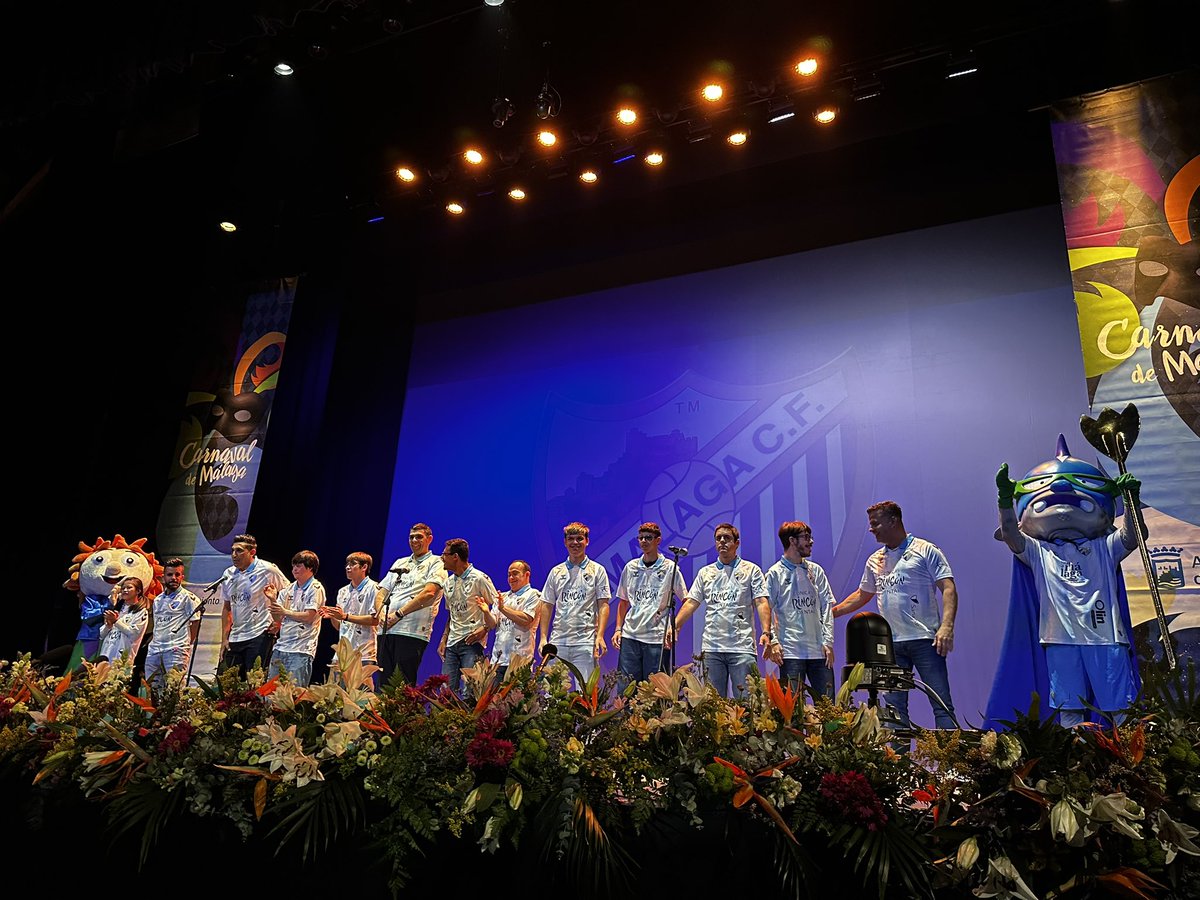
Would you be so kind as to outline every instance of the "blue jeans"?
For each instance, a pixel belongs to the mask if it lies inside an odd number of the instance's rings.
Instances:
[[[755,664],[757,659],[754,653],[726,651],[704,651],[704,655],[707,679],[722,697],[729,697],[729,686],[732,681],[734,697],[743,697],[751,667]]]
[[[622,638],[619,654],[618,669],[623,676],[634,681],[646,681],[653,672],[666,672],[669,653],[661,643],[652,644],[628,638]]]
[[[806,678],[814,695],[822,695],[833,698],[834,677],[832,669],[828,668],[824,656],[820,658],[803,659],[795,658],[785,658],[780,669],[780,677],[797,689],[802,685]]]
[[[460,692],[462,682],[461,675],[461,669],[470,668],[477,664],[483,655],[483,647],[477,643],[467,644],[463,639],[447,646],[441,673],[449,678],[449,686],[456,694]]]
[[[283,672],[287,673],[292,683],[304,687],[310,684],[313,657],[307,653],[289,652],[276,650],[272,655],[267,677],[274,677]]]
[[[910,671],[915,668],[921,680],[945,702],[946,710],[931,699],[936,728],[957,729],[947,670],[946,659],[937,652],[930,638],[895,642],[893,646],[896,665]],[[887,705],[896,711],[900,719],[900,727],[907,728],[911,726],[908,710],[908,692],[888,692],[883,695]]]

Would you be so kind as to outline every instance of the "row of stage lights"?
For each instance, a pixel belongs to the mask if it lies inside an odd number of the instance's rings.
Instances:
[[[661,168],[667,161],[665,137],[659,132],[643,141],[644,146],[639,155],[630,148],[613,159],[612,163],[623,163],[641,156],[642,162],[651,169]],[[734,116],[733,121],[721,130],[725,143],[733,147],[742,147],[750,141],[751,130],[742,116]],[[612,114],[612,123],[619,131],[634,128],[642,119],[642,114],[632,104],[621,107]],[[822,101],[813,105],[811,112],[814,121],[823,127],[831,124],[838,118],[838,106],[832,102]],[[467,146],[458,157],[471,170],[481,170],[489,160],[480,146]],[[592,161],[575,166],[574,176],[584,185],[595,185],[601,180],[600,166]],[[712,81],[704,85],[697,94],[704,103],[715,106],[725,99],[725,85]],[[769,106],[768,124],[772,124],[796,117],[795,106],[790,100]],[[816,57],[806,56],[793,66],[795,73],[805,79],[811,78],[819,72],[820,64]],[[539,150],[551,150],[561,143],[558,135],[552,128],[544,127],[534,137]],[[422,179],[413,165],[401,164],[394,171],[396,179],[404,185],[416,185]],[[506,193],[511,200],[520,203],[530,195],[521,184],[514,184]],[[450,215],[464,215],[466,208],[459,198],[447,200],[444,208]],[[443,173],[443,177],[434,181],[444,181],[449,174]]]

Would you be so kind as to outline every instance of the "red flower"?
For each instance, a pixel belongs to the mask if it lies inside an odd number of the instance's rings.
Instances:
[[[196,730],[188,720],[182,720],[175,723],[159,745],[159,753],[176,753],[184,751],[190,744],[194,737]]]
[[[491,766],[498,767],[508,766],[514,755],[514,745],[508,740],[498,739],[486,734],[478,734],[465,749],[465,756],[470,768],[479,769]]]
[[[866,827],[873,832],[887,823],[888,817],[878,796],[867,779],[856,770],[843,773],[829,773],[823,776],[819,789],[819,795],[829,808],[840,813],[846,820]]]

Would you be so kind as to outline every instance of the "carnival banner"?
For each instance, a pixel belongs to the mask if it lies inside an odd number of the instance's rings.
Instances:
[[[282,361],[297,279],[286,277],[248,295],[240,331],[230,347],[212,349],[212,356],[220,360],[217,374],[210,374],[208,382],[189,394],[169,475],[170,484],[159,516],[157,538],[160,559],[179,557],[185,561],[189,587],[203,597],[203,587],[217,579],[229,564],[233,536],[245,531],[266,440],[272,403]],[[194,672],[203,675],[214,671],[220,640],[220,607],[215,592],[209,595]]]
[[[1091,416],[1106,406],[1118,410],[1133,402],[1141,415],[1141,433],[1128,458],[1128,469],[1141,480],[1154,574],[1179,655],[1195,657],[1200,625],[1200,192],[1200,80],[1193,71],[1062,103],[1053,108],[1053,134]],[[1158,646],[1158,630],[1145,572],[1134,554],[1123,566],[1134,624]]]

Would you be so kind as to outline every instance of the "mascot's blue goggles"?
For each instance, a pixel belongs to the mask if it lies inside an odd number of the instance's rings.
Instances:
[[[1085,491],[1112,496],[1120,495],[1120,490],[1115,485],[1113,480],[1108,478],[1065,472],[1036,474],[1016,482],[1014,497],[1039,492],[1057,481],[1063,480]]]

